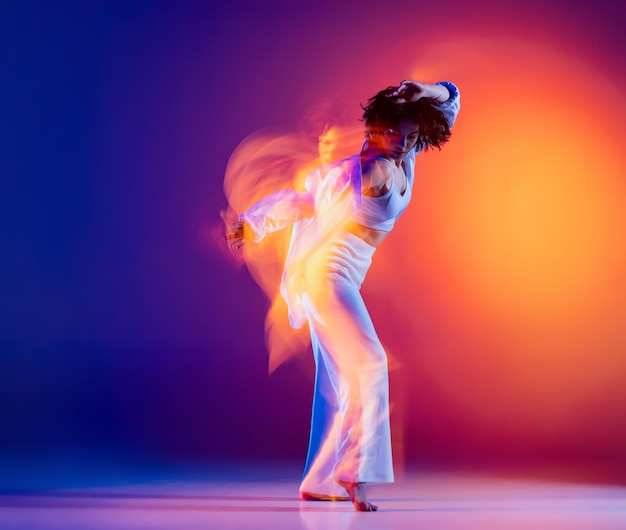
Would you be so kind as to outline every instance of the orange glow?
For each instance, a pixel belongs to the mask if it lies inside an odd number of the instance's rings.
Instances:
[[[303,190],[306,175],[317,167],[350,155],[359,150],[362,140],[362,133],[358,126],[350,127],[319,122],[320,135],[317,147],[308,143],[303,135],[296,132],[287,134],[269,130],[257,132],[244,140],[230,158],[224,181],[224,190],[229,203],[229,210],[221,215],[228,227],[238,216],[259,200],[279,190],[287,188]],[[243,258],[250,273],[270,301],[270,306],[265,318],[266,340],[269,353],[269,373],[273,372],[282,363],[304,350],[310,341],[307,328],[296,330],[290,328],[287,316],[287,307],[279,292],[279,285],[291,233],[290,228],[269,234],[259,244],[247,244],[242,248]],[[309,256],[309,261],[322,259],[323,249],[318,249],[316,256]]]
[[[405,77],[429,81],[450,79],[460,86],[462,106],[450,143],[440,152],[419,155],[412,204],[377,253],[364,286],[365,296],[382,341],[394,351],[394,365],[403,368],[391,372],[391,389],[395,399],[395,424],[416,407],[431,411],[430,432],[420,432],[420,438],[440,439],[446,428],[468,427],[462,434],[466,444],[519,442],[528,446],[547,447],[603,447],[625,456],[626,422],[614,418],[624,418],[626,358],[626,204],[624,133],[626,110],[620,88],[625,80],[595,68],[591,58],[570,56],[550,40],[535,44],[500,40],[438,40],[443,43],[424,50],[418,66]],[[246,258],[252,274],[277,305],[275,294],[289,234],[273,234],[267,244],[246,249]],[[237,213],[275,188],[240,182],[244,164],[235,157],[226,190]],[[266,328],[282,340],[270,339],[270,370],[291,355],[293,331],[288,330],[284,310],[274,306]],[[315,165],[314,155],[306,160],[296,155],[302,167]],[[408,447],[409,432],[394,441]],[[416,378],[431,385],[426,391],[412,381]],[[270,252],[271,267],[257,254]],[[290,171],[299,180],[306,171]],[[287,183],[286,171],[279,180]],[[426,394],[430,403],[419,401]]]
[[[274,131],[263,131],[251,135],[240,144],[230,158],[224,181],[224,190],[229,203],[229,210],[222,215],[227,227],[236,220],[238,216],[263,197],[286,187],[302,188],[302,183],[315,159],[314,151],[296,134],[280,134]],[[287,315],[287,308],[279,293],[279,285],[291,231],[287,230],[271,234],[258,244],[247,244],[242,249],[243,258],[251,275],[267,297],[270,303],[265,322],[267,348],[270,353],[269,368],[270,373],[285,360],[299,352],[309,343],[308,335],[301,330],[290,330]]]
[[[543,45],[488,41],[467,41],[435,47],[412,75],[418,79],[430,71],[445,71],[461,87],[462,109],[451,141],[442,152],[419,157],[415,187],[422,189],[396,230],[382,248],[365,288],[372,293],[386,292],[413,317],[411,327],[397,331],[403,343],[421,344],[425,334],[434,338],[406,361],[436,380],[445,412],[474,427],[468,439],[512,437],[548,443],[567,436],[573,446],[612,437],[614,449],[622,454],[625,428],[620,422],[608,424],[602,419],[623,411],[626,396],[621,375],[626,371],[626,191],[623,179],[625,163],[621,126],[626,114],[618,83],[584,62]],[[600,422],[604,431],[589,427],[590,423]],[[382,336],[395,345],[397,338]]]

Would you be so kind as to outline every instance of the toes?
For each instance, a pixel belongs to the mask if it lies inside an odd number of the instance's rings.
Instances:
[[[366,501],[366,494],[365,483],[337,481],[340,485],[344,487],[348,493],[356,511],[369,512],[373,512],[378,510],[378,506]]]
[[[378,510],[377,506],[371,503],[362,501],[355,501],[354,504],[356,511],[367,512],[374,512]]]

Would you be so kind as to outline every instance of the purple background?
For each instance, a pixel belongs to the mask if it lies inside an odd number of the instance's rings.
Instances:
[[[219,210],[225,206],[221,182],[230,153],[246,135],[266,125],[293,127],[314,99],[354,89],[359,98],[407,76],[413,64],[412,52],[442,33],[481,38],[488,27],[492,34],[529,38],[535,28],[565,31],[607,68],[623,68],[624,16],[618,1],[536,2],[453,2],[439,4],[325,1],[303,5],[292,2],[106,2],[4,3],[0,9],[2,96],[0,225],[3,255],[0,265],[0,346],[1,448],[5,454],[21,452],[95,451],[168,460],[211,460],[223,456],[304,458],[308,434],[312,361],[287,363],[268,378],[263,333],[264,296],[244,270],[239,270],[202,240],[202,226],[219,224]],[[420,446],[420,425],[411,425],[413,453],[421,460],[489,460],[488,446],[462,447],[453,423],[435,440]],[[503,458],[518,458],[527,447],[511,444],[500,447]],[[550,455],[559,449],[554,446],[529,450],[533,457]],[[558,97],[559,87],[551,87],[538,97]],[[590,457],[602,453],[602,444],[589,448]]]

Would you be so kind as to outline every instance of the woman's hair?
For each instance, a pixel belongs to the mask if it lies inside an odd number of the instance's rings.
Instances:
[[[439,149],[451,137],[450,126],[442,111],[438,110],[430,99],[421,98],[416,101],[399,102],[399,98],[390,95],[399,87],[391,86],[379,92],[368,100],[368,104],[362,107],[363,111],[362,120],[365,124],[368,133],[380,133],[399,124],[402,120],[407,119],[419,125],[417,144],[418,148],[426,150],[432,147]]]

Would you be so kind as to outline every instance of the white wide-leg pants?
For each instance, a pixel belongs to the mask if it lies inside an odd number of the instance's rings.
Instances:
[[[387,356],[379,339],[360,293],[360,288],[370,264],[375,248],[351,233],[342,232],[330,244],[325,261],[323,285],[305,296],[305,308],[310,328],[316,371],[310,439],[301,491],[334,497],[346,496],[345,490],[335,481],[377,483],[394,482],[390,430]]]

